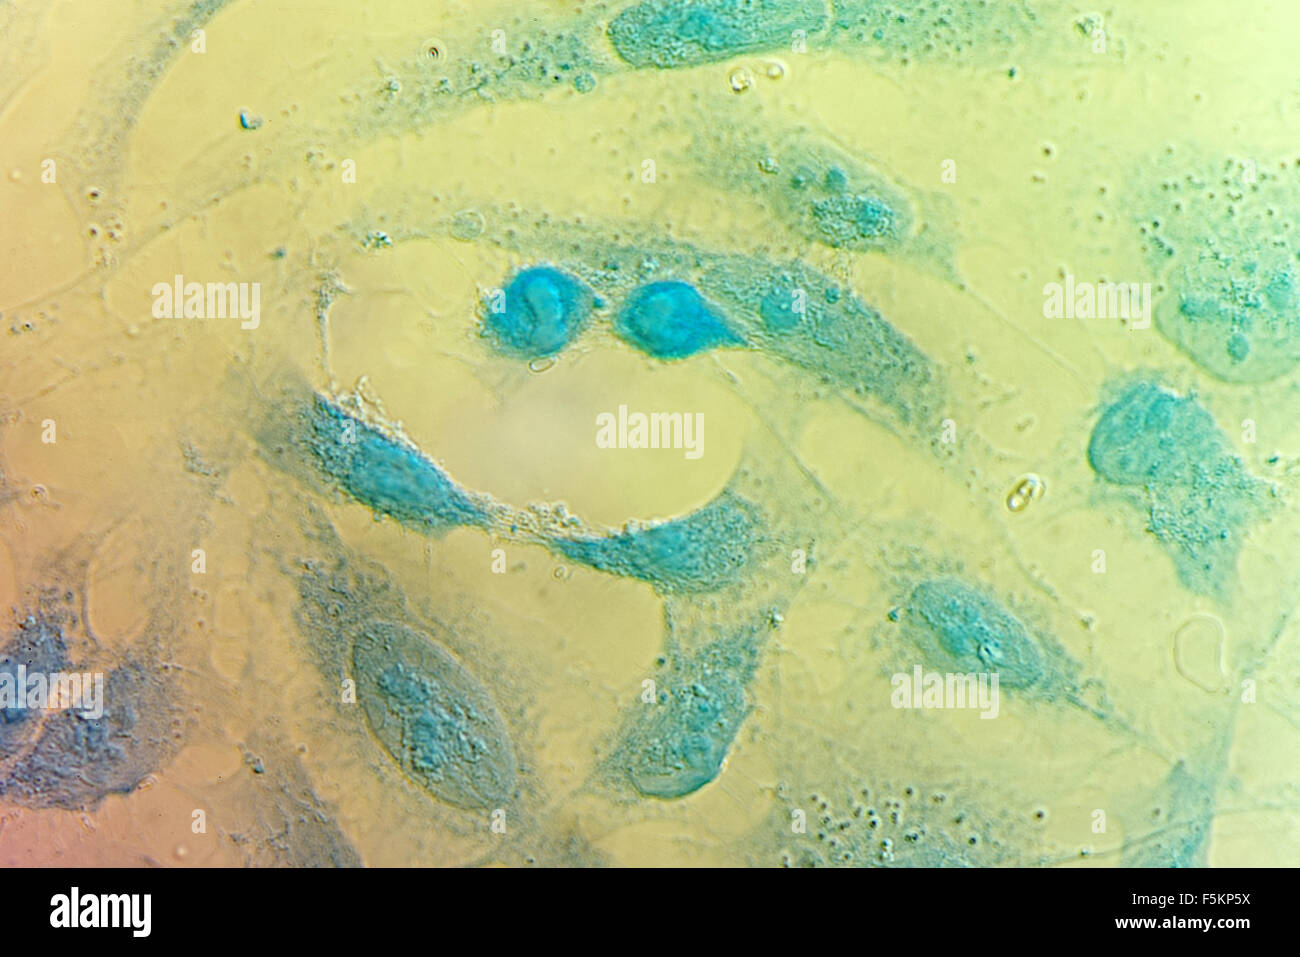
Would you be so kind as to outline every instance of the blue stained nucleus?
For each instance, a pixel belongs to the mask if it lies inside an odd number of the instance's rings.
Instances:
[[[534,266],[519,271],[505,289],[500,302],[490,303],[483,321],[483,333],[502,354],[522,358],[539,358],[552,356],[566,349],[588,320],[595,305],[595,296],[579,279],[550,266]]]
[[[744,346],[744,340],[727,325],[719,309],[705,300],[691,284],[676,279],[650,283],[635,289],[623,305],[615,321],[615,331],[620,337],[639,350],[657,359],[680,359],[721,346]]]
[[[909,619],[925,628],[935,640],[955,670],[961,671],[998,673],[1002,684],[1008,687],[1025,687],[1037,684],[1043,678],[1046,657],[1037,641],[1023,623],[989,595],[956,579],[942,578],[919,583],[914,589],[906,606]]]

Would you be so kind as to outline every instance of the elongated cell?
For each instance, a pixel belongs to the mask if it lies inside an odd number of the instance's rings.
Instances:
[[[610,761],[637,793],[651,798],[678,799],[703,788],[717,777],[738,732],[750,710],[747,687],[752,680],[764,638],[762,625],[748,625],[693,652],[670,650],[664,655],[662,668],[655,678],[656,693],[653,703],[636,704]]]
[[[492,523],[499,508],[489,497],[465,489],[357,394],[336,399],[312,390],[300,376],[282,371],[276,373],[277,385],[278,405],[265,414],[254,428],[259,454],[273,466],[316,490],[336,493],[424,534],[437,535],[461,526],[486,527]]]
[[[589,530],[579,519],[548,506],[513,507],[486,494],[464,489],[409,441],[352,414],[333,401],[315,393],[301,405],[299,413],[284,416],[262,434],[263,450],[270,460],[289,472],[325,482],[351,499],[424,534],[437,535],[456,527],[479,527],[516,541],[536,544],[599,571],[649,582],[663,592],[707,592],[734,584],[746,575],[765,539],[760,509],[745,497],[729,491],[684,517],[658,522],[631,522],[620,531]]]
[[[492,808],[513,794],[516,773],[515,760],[508,732],[487,690],[446,650],[403,624],[378,622],[365,628],[356,638],[352,653],[359,700],[373,733],[404,772],[439,799],[462,808]]]
[[[797,368],[813,383],[828,382],[855,403],[863,401],[892,422],[916,427],[936,422],[944,393],[941,371],[916,344],[846,285],[801,262],[732,253],[621,229],[621,241],[610,242],[607,230],[581,224],[529,223],[511,212],[490,210],[485,216],[488,226],[477,240],[529,257],[544,257],[579,278],[615,308],[614,333],[649,356],[668,362],[723,348],[753,349]]]
[[[814,495],[801,485],[802,476],[791,469],[783,474],[779,462],[755,454],[759,464],[740,467],[726,493],[687,519],[661,525],[673,533],[662,542],[671,558],[655,560],[657,576],[666,568],[675,569],[672,580],[654,582],[664,597],[665,641],[655,669],[648,674],[600,763],[617,790],[665,800],[684,798],[717,780],[753,707],[761,703],[755,686],[760,663],[769,644],[777,639],[786,616],[817,560]],[[750,503],[761,498],[763,507]]]
[[[906,673],[919,664],[926,672],[948,675],[996,676],[1003,709],[1007,704],[1064,707],[1083,712],[1100,722],[1102,727],[1163,756],[1165,750],[1143,730],[1133,724],[1128,714],[1114,701],[1101,677],[1081,664],[1062,643],[1057,634],[1041,625],[1046,609],[1013,604],[981,581],[936,568],[933,574],[903,581],[899,602],[886,616],[893,624],[885,626],[886,640],[896,644],[891,654],[892,665]]]
[[[881,313],[863,301],[849,288],[800,263],[728,261],[701,280],[703,287],[719,301],[727,304],[741,335],[755,347],[795,366],[816,380],[828,381],[852,398],[876,402],[898,423],[914,426],[933,420],[943,392],[940,369],[906,335],[889,323]]]
[[[399,772],[430,796],[452,809],[475,811],[513,805],[519,786],[518,749],[494,694],[456,650],[459,632],[439,620],[419,618],[408,605],[406,594],[380,565],[361,566],[346,550],[328,525],[312,536],[327,557],[311,559],[297,577],[298,600],[294,616],[322,677],[331,685],[344,680],[355,683],[355,704],[359,706],[356,730],[377,742]],[[342,705],[346,715],[354,714],[351,701]],[[460,821],[465,819],[452,815],[446,822]]]
[[[827,17],[825,0],[643,0],[627,7],[610,22],[609,38],[622,60],[636,67],[675,68],[715,62],[753,51],[786,47],[796,38],[824,29]]]
[[[956,265],[956,250],[962,234],[961,218],[950,195],[905,180],[860,144],[838,139],[819,127],[774,125],[765,113],[759,111],[734,122],[716,125],[703,116],[694,124],[689,147],[671,157],[674,168],[685,170],[701,190],[719,191],[730,199],[758,209],[771,234],[785,247],[803,251],[810,246],[847,252],[882,255],[915,266],[963,289],[966,285]]]
[[[507,636],[511,615],[498,615],[480,593],[429,587],[425,581],[404,582],[400,572],[349,549],[318,509],[307,507],[288,525],[304,534],[299,538],[277,534],[276,547],[304,557],[286,566],[297,594],[293,617],[319,678],[310,700],[323,710],[306,723],[323,734],[313,740],[312,768],[330,780],[343,773],[345,796],[333,798],[350,817],[359,812],[370,824],[349,826],[348,833],[368,863],[507,863],[515,865],[565,861],[586,865],[600,862],[560,811],[553,832],[549,821],[552,777],[536,743],[555,733],[569,713],[552,714],[539,687],[541,677],[522,674],[533,659],[522,636]],[[546,635],[547,622],[530,614],[524,625],[530,641]],[[509,825],[504,835],[492,827],[498,818]],[[565,673],[579,664],[565,658]]]
[[[489,522],[489,499],[474,495],[457,486],[450,476],[412,444],[354,416],[323,396],[316,395],[304,413],[304,443],[321,474],[347,496],[372,509],[425,532],[439,532],[456,526],[485,525]]]
[[[935,667],[945,665],[957,672],[996,672],[1002,685],[1012,688],[1033,686],[1042,682],[1047,672],[1046,656],[1038,641],[1022,622],[987,594],[956,579],[946,578],[922,582],[913,589],[906,607],[906,614],[924,636],[920,641],[935,652]]]
[[[1265,486],[1247,472],[1211,416],[1194,396],[1181,396],[1145,378],[1132,383],[1104,408],[1088,442],[1088,460],[1094,472],[1107,483],[1131,489],[1146,514],[1147,528],[1170,552],[1183,583],[1196,592],[1222,595],[1234,579],[1236,560],[1249,524],[1262,511]]]
[[[725,492],[710,503],[683,517],[648,526],[633,526],[613,534],[547,538],[549,546],[560,555],[598,570],[650,582],[664,592],[697,592],[714,590],[741,580],[751,569],[755,550],[763,536],[762,511],[758,506],[731,492]]]

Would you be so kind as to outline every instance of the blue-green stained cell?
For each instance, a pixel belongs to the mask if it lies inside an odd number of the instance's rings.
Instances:
[[[609,25],[609,38],[621,59],[635,67],[676,68],[716,62],[744,53],[790,46],[793,36],[812,34],[823,29],[827,19],[825,0],[643,0],[623,10]]]
[[[1266,381],[1291,371],[1300,361],[1300,295],[1296,287],[1297,262],[1289,252],[1251,241],[1243,248],[1228,249],[1223,237],[1193,241],[1186,255],[1195,259],[1171,275],[1175,298],[1157,312],[1157,327],[1206,370],[1227,382],[1242,383]]]
[[[827,383],[856,404],[866,399],[872,414],[882,414],[893,423],[931,429],[944,403],[941,371],[915,343],[851,291],[831,277],[796,260],[771,260],[760,256],[727,253],[648,235],[617,245],[608,242],[608,231],[583,224],[539,224],[513,221],[508,232],[499,230],[482,237],[518,255],[535,255],[544,249],[563,269],[581,278],[599,297],[622,305],[614,320],[615,331],[651,356],[667,360],[711,345],[743,346],[798,367],[809,380]]]
[[[1089,462],[1096,473],[1115,484],[1164,486],[1191,483],[1205,466],[1214,467],[1230,456],[1222,434],[1208,412],[1192,396],[1179,396],[1150,381],[1140,381],[1132,385],[1104,410],[1092,434],[1088,450]]]
[[[532,521],[520,521],[522,514],[484,494],[470,492],[460,487],[417,448],[353,416],[318,394],[309,404],[305,447],[318,473],[348,497],[421,533],[438,534],[460,526],[488,528],[534,543],[596,570],[649,582],[663,593],[713,591],[742,580],[762,538],[760,509],[731,491],[682,518],[655,524],[631,525],[613,534],[587,534],[536,527]]]
[[[1193,590],[1207,595],[1224,592],[1234,576],[1236,560],[1246,528],[1259,511],[1263,484],[1249,475],[1209,413],[1191,396],[1180,396],[1148,380],[1133,382],[1102,411],[1088,445],[1088,460],[1095,473],[1106,482],[1133,489],[1146,512],[1148,530],[1170,550],[1183,583]]]
[[[84,707],[51,712],[27,720],[36,732],[19,757],[12,752],[5,757],[17,758],[0,777],[0,798],[32,808],[92,809],[110,794],[130,794],[149,773],[155,772],[174,751],[176,730],[168,693],[155,666],[130,658],[105,675],[95,691],[82,690]],[[6,747],[14,743],[6,733]]]
[[[702,675],[700,680],[674,687],[663,695],[655,711],[639,734],[635,759],[628,769],[629,778],[637,791],[643,795],[661,798],[678,798],[694,792],[716,778],[737,731],[747,712],[744,689],[730,675]]]
[[[354,643],[352,658],[358,698],[370,728],[403,772],[441,801],[466,809],[494,808],[507,801],[515,791],[517,771],[510,735],[487,689],[447,651],[422,634],[398,623],[378,622],[364,627]]]
[[[935,416],[940,386],[937,371],[929,358],[883,316],[825,276],[802,265],[751,263],[743,269],[738,262],[727,261],[707,270],[701,281],[709,295],[724,304],[749,345],[805,369],[808,373],[831,382],[853,396],[880,401],[900,422],[924,423]]]
[[[951,282],[962,283],[954,261],[961,221],[948,195],[907,185],[858,146],[842,142],[822,132],[805,127],[771,129],[749,125],[703,123],[682,161],[695,169],[702,185],[753,198],[771,222],[795,244],[810,243],[836,250],[883,253],[918,264]]]
[[[698,790],[716,778],[740,728],[750,710],[746,689],[754,674],[762,639],[758,630],[741,628],[736,635],[717,641],[692,654],[671,655],[663,672],[655,679],[657,698],[653,704],[640,703],[624,729],[614,762],[638,794],[663,799],[681,798]]]
[[[923,631],[919,643],[925,650],[938,651],[946,660],[942,662],[956,672],[998,673],[1000,685],[1010,688],[1027,688],[1041,683],[1046,675],[1047,658],[1037,639],[1023,623],[988,594],[957,579],[941,578],[923,582],[915,586],[906,604],[907,622]]]
[[[496,302],[489,297],[483,321],[483,333],[502,354],[527,359],[552,356],[564,350],[581,330],[591,315],[595,300],[591,290],[578,279],[551,266],[527,267],[516,274]]]
[[[45,674],[64,670],[67,650],[63,633],[58,623],[43,617],[31,616],[21,623],[0,657],[0,758],[13,756],[32,740],[39,729],[41,712],[27,707],[27,688],[18,679],[29,673]]]
[[[666,593],[709,592],[742,580],[761,538],[761,512],[756,506],[731,492],[725,492],[715,500],[684,517],[648,527],[630,528],[612,535],[576,537],[554,537],[547,542],[553,551],[594,569],[647,582]]]
[[[449,475],[412,446],[351,415],[321,395],[315,395],[307,411],[307,447],[319,472],[332,484],[358,502],[417,530],[431,533],[465,525],[483,526],[489,523],[489,503],[484,497],[472,495],[457,485]]]
[[[667,360],[684,358],[718,347],[744,345],[744,340],[729,328],[718,308],[705,300],[694,286],[684,281],[669,280],[649,283],[634,290],[621,307],[614,323],[615,332],[632,346],[657,359]]]
[[[1288,158],[1278,164],[1231,159],[1199,165],[1191,170],[1162,168],[1157,179],[1136,179],[1133,202],[1142,211],[1136,225],[1149,263],[1169,290],[1158,302],[1154,317],[1156,328],[1204,370],[1224,381],[1243,384],[1269,381],[1293,372],[1300,363],[1300,224],[1289,212],[1300,205],[1300,171]]]

